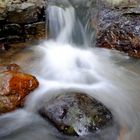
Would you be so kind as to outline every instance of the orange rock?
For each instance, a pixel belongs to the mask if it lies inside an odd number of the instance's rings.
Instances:
[[[37,80],[34,76],[17,71],[19,70],[19,66],[14,64],[15,65],[8,65],[7,68],[4,69],[3,72],[0,72],[0,114],[3,113],[5,113],[13,110],[22,105],[23,101],[28,94],[36,88],[37,88],[39,84]],[[0,67],[2,67],[1,65]]]

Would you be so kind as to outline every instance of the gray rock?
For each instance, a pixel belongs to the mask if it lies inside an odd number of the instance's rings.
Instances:
[[[91,133],[97,133],[104,129],[104,128],[108,127],[112,124],[113,118],[111,112],[103,105],[99,102],[93,98],[84,93],[74,93],[68,92],[68,93],[57,95],[59,96],[55,97],[49,101],[43,103],[42,107],[40,108],[39,112],[43,117],[51,122],[58,130],[64,134],[69,135],[87,135]]]
[[[114,9],[106,8],[100,11],[98,15],[97,36],[97,47],[101,47],[105,48],[114,49],[125,52],[131,56],[137,57],[140,58],[140,7],[135,7],[137,8],[132,7],[134,8],[118,9]]]

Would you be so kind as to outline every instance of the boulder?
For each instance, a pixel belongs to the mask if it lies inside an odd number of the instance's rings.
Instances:
[[[80,93],[68,92],[69,93],[64,93],[57,96],[48,101],[44,102],[39,110],[39,112],[45,119],[50,121],[59,131],[66,135],[76,136],[87,135],[91,133],[96,133],[100,132],[103,128],[109,127],[112,123],[113,119],[113,117],[111,113],[105,106],[95,99],[88,95],[84,93]]]
[[[0,114],[12,111],[19,107],[21,107],[26,96],[32,91],[36,88],[37,88],[39,84],[37,80],[34,76],[21,72],[21,70],[19,66],[15,64],[9,64],[11,65],[4,66],[0,65]]]
[[[97,24],[97,41],[96,46],[105,48],[114,49],[127,53],[128,55],[140,58],[140,7],[130,7],[122,9],[113,8],[115,9],[108,8],[104,8],[99,12]]]

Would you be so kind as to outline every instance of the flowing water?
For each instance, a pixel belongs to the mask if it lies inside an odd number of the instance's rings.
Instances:
[[[37,45],[35,45],[20,52],[12,52],[4,55],[8,57],[1,55],[0,60],[1,63],[17,63],[27,72],[34,74],[38,79],[40,83],[40,87],[27,98],[24,108],[7,114],[0,117],[0,140],[61,140],[65,139],[72,140],[140,140],[140,101],[139,103],[140,95],[140,61],[129,57],[119,52],[110,50],[93,48],[90,47],[83,29],[82,25],[76,16],[75,10],[72,6],[63,8],[51,5],[48,9],[49,10],[50,32],[51,38]],[[85,92],[90,95],[99,100],[110,109],[115,119],[118,126],[114,125],[111,129],[107,129],[98,136],[65,137],[63,136],[47,122],[42,119],[37,113],[37,111],[43,99],[49,100],[52,96],[68,90],[73,91],[80,91]]]

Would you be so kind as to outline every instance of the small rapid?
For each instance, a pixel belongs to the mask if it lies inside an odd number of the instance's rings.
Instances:
[[[127,56],[123,55],[118,52],[104,49],[90,48],[87,41],[85,32],[82,24],[76,15],[75,10],[72,6],[62,7],[51,5],[48,7],[50,39],[43,42],[36,46],[27,49],[20,53],[13,56],[10,62],[15,62],[21,66],[25,71],[33,73],[38,79],[40,84],[39,88],[30,95],[27,99],[24,108],[2,116],[0,116],[0,140],[41,140],[45,139],[52,140],[66,139],[71,140],[139,140],[140,136],[139,132],[140,128],[139,124],[140,122],[140,89],[139,85],[140,81],[140,66],[139,68],[140,61],[136,61]],[[79,91],[87,93],[100,101],[110,109],[115,119],[116,123],[112,129],[107,129],[97,137],[90,136],[80,137],[67,137],[57,134],[58,132],[48,123],[36,114],[41,103],[45,98],[50,99],[55,95],[67,90],[70,91]],[[137,69],[133,69],[135,65]]]

